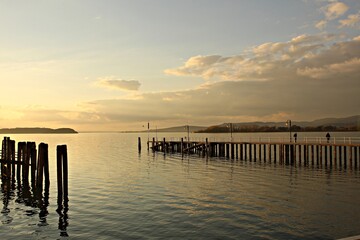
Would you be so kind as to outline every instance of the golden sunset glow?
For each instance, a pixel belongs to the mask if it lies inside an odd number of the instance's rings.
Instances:
[[[149,121],[163,127],[188,124],[195,125],[209,125],[233,121],[282,121],[288,118],[299,120],[311,120],[323,117],[344,117],[359,114],[360,90],[360,2],[356,1],[243,1],[134,1],[81,1],[1,1],[0,16],[0,70],[1,87],[0,102],[0,125],[5,128],[18,127],[70,127],[80,131],[104,131],[141,130],[144,123]]]

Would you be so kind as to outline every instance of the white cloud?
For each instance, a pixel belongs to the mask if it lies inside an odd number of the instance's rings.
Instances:
[[[354,39],[349,41],[339,41],[343,36],[331,34],[321,34],[319,35],[301,35],[293,38],[287,42],[283,42],[267,43],[256,46],[245,52],[236,56],[225,57],[216,55],[192,57],[181,66],[177,68],[165,70],[167,74],[182,76],[194,76],[209,79],[226,81],[231,80],[237,81],[242,80],[278,80],[282,79],[295,80],[299,77],[298,75],[310,77],[312,75],[304,73],[306,68],[308,72],[312,72],[308,69],[326,69],[329,65],[333,68],[337,66],[338,75],[342,73],[347,74],[350,70],[345,67],[352,62],[353,59],[360,58],[360,42]],[[351,71],[360,71],[352,68]]]
[[[322,20],[318,22],[317,22],[315,26],[317,28],[321,30],[322,30],[326,27],[327,23],[327,21],[326,20]]]
[[[346,19],[339,20],[340,26],[341,27],[355,27],[359,25],[360,21],[360,10],[357,14],[353,14],[349,15]]]
[[[332,20],[338,18],[346,13],[349,8],[347,5],[341,2],[332,2],[322,9],[324,13],[327,20]]]
[[[335,1],[323,1],[328,3],[327,5],[321,8],[321,10],[325,16],[325,19],[318,21],[314,26],[320,30],[324,30],[327,25],[329,21],[340,18],[342,16],[349,10],[349,8],[345,3],[334,0]]]
[[[104,78],[100,78],[95,84],[96,86],[103,87],[111,89],[120,90],[131,91],[135,91],[139,90],[140,86],[141,85],[139,81],[133,80],[127,80],[117,79],[113,77],[106,77]]]

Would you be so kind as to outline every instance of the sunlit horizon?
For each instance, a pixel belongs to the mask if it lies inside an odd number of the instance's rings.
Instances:
[[[360,89],[360,2],[348,0],[338,1],[224,1],[202,0],[194,2],[189,0],[177,1],[91,1],[74,1],[33,2],[3,1],[0,11],[1,42],[0,71],[1,84],[0,128],[31,127],[72,128],[79,132],[92,131],[114,131],[143,130],[143,126],[150,121],[152,127],[162,128],[185,125],[208,126],[229,122],[273,121],[278,122],[290,119],[297,121],[309,121],[331,117],[339,118],[359,115]]]

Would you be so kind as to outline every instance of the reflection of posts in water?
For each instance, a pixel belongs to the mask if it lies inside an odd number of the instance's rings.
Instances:
[[[60,231],[60,236],[63,237],[67,237],[69,236],[67,232],[67,228],[69,224],[68,221],[68,208],[69,210],[67,203],[63,208],[60,204],[58,207],[57,212],[59,215],[59,223],[58,228]]]
[[[8,224],[12,222],[13,219],[10,215],[9,217],[10,210],[8,207],[8,205],[13,196],[11,187],[10,180],[8,179],[3,179],[2,182],[1,187],[1,191],[3,195],[2,200],[3,198],[3,208],[0,212],[4,215],[4,219],[0,222],[3,224]]]
[[[40,192],[38,200],[38,206],[40,210],[39,214],[40,224],[43,226],[49,225],[47,223],[47,218],[48,212],[47,208],[49,205],[49,186],[48,186],[45,184],[44,196],[42,196],[41,192]]]

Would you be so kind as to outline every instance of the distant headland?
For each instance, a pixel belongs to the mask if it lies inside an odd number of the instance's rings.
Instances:
[[[37,128],[1,128],[0,130],[0,134],[77,134],[78,132],[73,129],[69,128],[60,128],[56,129],[46,128],[39,128],[35,127]]]

